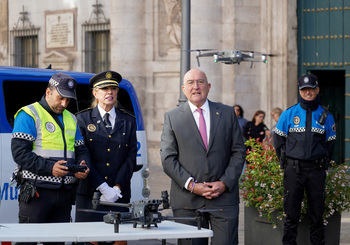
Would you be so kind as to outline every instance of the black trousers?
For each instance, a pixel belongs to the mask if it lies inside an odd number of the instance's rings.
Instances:
[[[66,222],[70,222],[71,218],[71,209],[75,196],[74,190],[67,190],[63,188],[56,189],[36,188],[39,194],[39,198],[35,197],[28,202],[27,203],[19,200],[19,223],[43,223]],[[47,242],[43,244],[60,245],[64,245],[64,242]],[[25,244],[31,244],[36,245],[37,241],[33,243],[16,243],[16,245]]]
[[[309,216],[310,222],[310,240],[313,245],[325,245],[325,234],[323,222],[323,216],[325,205],[325,187],[326,171],[323,169],[317,169],[313,167],[299,167],[295,165],[297,161],[288,159],[284,175],[284,210],[287,215],[284,224],[283,245],[296,245],[297,231],[300,218],[301,206],[304,195],[304,191],[306,191]]]

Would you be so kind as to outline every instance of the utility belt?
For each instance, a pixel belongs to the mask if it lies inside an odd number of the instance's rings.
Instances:
[[[73,175],[68,175],[63,177],[47,176],[40,176],[31,172],[26,170],[23,170],[17,165],[13,173],[12,180],[16,180],[17,184],[17,187],[20,187],[20,193],[19,198],[21,201],[28,202],[35,197],[39,197],[39,193],[38,193],[36,188],[38,187],[50,189],[58,189],[63,188],[67,190],[72,190],[76,187],[75,183],[79,183],[77,181],[78,179]]]
[[[322,169],[327,170],[329,162],[327,157],[325,157],[320,159],[314,160],[301,160],[289,158],[287,158],[285,163],[285,167],[291,165],[296,169],[297,173],[301,172],[300,171],[300,168],[307,168]]]

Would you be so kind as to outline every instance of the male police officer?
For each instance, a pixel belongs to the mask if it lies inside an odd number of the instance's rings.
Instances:
[[[75,173],[71,173],[66,165],[89,164],[89,153],[77,127],[77,122],[75,116],[66,110],[71,99],[76,99],[75,89],[76,85],[75,79],[70,76],[63,73],[55,73],[51,78],[45,93],[40,102],[36,102],[30,105],[25,106],[20,109],[15,116],[15,121],[11,143],[12,155],[19,168],[16,179],[21,188],[19,198],[19,223],[39,223],[62,222],[70,222],[70,217],[71,207],[75,200],[75,195],[74,186],[77,179],[83,179],[87,177],[89,171],[88,167],[85,171]],[[63,243],[49,243],[52,244],[65,244]]]
[[[320,245],[325,243],[325,238],[323,221],[323,217],[325,198],[325,186],[326,170],[332,154],[336,137],[335,123],[332,115],[326,109],[319,105],[320,102],[318,81],[316,76],[309,74],[301,76],[298,81],[299,93],[299,103],[289,108],[281,114],[276,127],[274,143],[277,155],[281,163],[281,167],[285,169],[284,176],[284,210],[287,216],[285,220],[284,227],[283,244],[296,244],[297,230],[300,217],[301,205],[304,193],[304,188],[306,191],[310,222],[310,239],[312,244]]]

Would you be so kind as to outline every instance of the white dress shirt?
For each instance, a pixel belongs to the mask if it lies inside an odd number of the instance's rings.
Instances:
[[[109,114],[109,119],[111,123],[112,129],[113,129],[115,123],[116,115],[115,107],[114,107],[108,112]],[[104,117],[105,113],[108,113],[98,105],[98,109],[100,114],[102,118]]]

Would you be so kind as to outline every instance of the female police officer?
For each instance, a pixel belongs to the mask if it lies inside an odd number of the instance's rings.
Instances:
[[[94,191],[99,191],[101,194],[100,201],[129,203],[131,195],[130,185],[130,181],[136,166],[137,143],[136,134],[136,122],[135,117],[117,109],[117,95],[119,88],[119,84],[123,80],[119,73],[112,71],[106,71],[95,75],[90,79],[90,83],[93,87],[93,92],[94,100],[90,108],[79,113],[77,116],[79,128],[89,150],[91,155],[91,170],[89,178],[80,182],[77,194],[77,209],[90,209],[92,206],[92,199]],[[78,222],[91,221],[103,221],[103,214],[99,213],[78,212],[76,214],[76,219]],[[97,210],[111,211],[109,210],[122,211],[128,211],[128,209],[108,206],[99,206]]]

